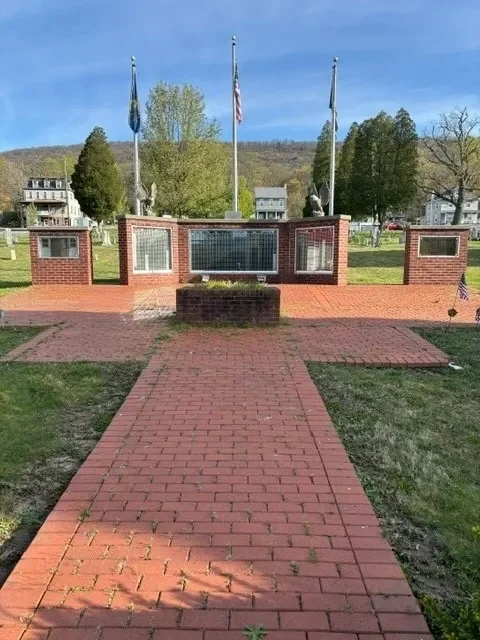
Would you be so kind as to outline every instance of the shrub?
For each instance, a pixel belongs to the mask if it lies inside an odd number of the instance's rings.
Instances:
[[[478,640],[480,637],[480,592],[475,594],[469,602],[461,608],[455,616],[446,611],[434,600],[428,597],[424,597],[421,599],[425,614],[429,621],[430,625],[436,636],[441,640]]]

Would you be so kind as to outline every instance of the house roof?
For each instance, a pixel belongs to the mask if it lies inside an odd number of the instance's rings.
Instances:
[[[273,198],[287,198],[287,189],[284,187],[255,187],[255,198],[266,198],[264,199]]]

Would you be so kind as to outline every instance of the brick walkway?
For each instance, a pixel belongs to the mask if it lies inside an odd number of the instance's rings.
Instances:
[[[284,311],[297,321],[273,330],[199,330],[178,334],[159,348],[94,451],[85,462],[0,592],[0,640],[241,640],[245,625],[265,625],[269,640],[417,640],[430,638],[424,619],[379,525],[304,363],[307,359],[350,363],[430,366],[446,364],[447,357],[408,329],[405,322],[443,320],[452,288],[352,287],[342,288],[283,286]],[[9,356],[21,360],[115,359],[146,356],[162,324],[147,321],[150,314],[172,308],[174,289],[140,291],[118,287],[82,287],[51,291],[30,289],[2,300],[9,322],[56,324]],[[457,321],[468,322],[480,299],[475,295],[469,303],[460,303]]]
[[[241,640],[244,625],[265,625],[271,640],[413,640],[430,637],[422,616],[390,548],[381,535],[379,525],[303,362],[310,337],[291,343],[287,327],[283,339],[267,331],[194,331],[175,336],[151,361],[93,453],[83,465],[0,593],[1,640]]]

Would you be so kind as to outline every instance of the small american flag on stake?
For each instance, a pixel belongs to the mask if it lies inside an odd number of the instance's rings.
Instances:
[[[465,277],[465,273],[462,273],[462,274],[458,287],[458,292],[460,299],[467,300],[469,299],[467,285]]]
[[[238,68],[235,63],[234,87],[235,105],[235,117],[238,124],[241,124],[243,121],[243,115],[241,99],[240,87],[239,83]]]

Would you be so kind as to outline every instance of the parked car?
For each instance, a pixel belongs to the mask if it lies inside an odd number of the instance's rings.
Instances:
[[[394,231],[403,230],[403,226],[401,223],[397,222],[391,222],[387,224],[385,228],[388,231]]]

